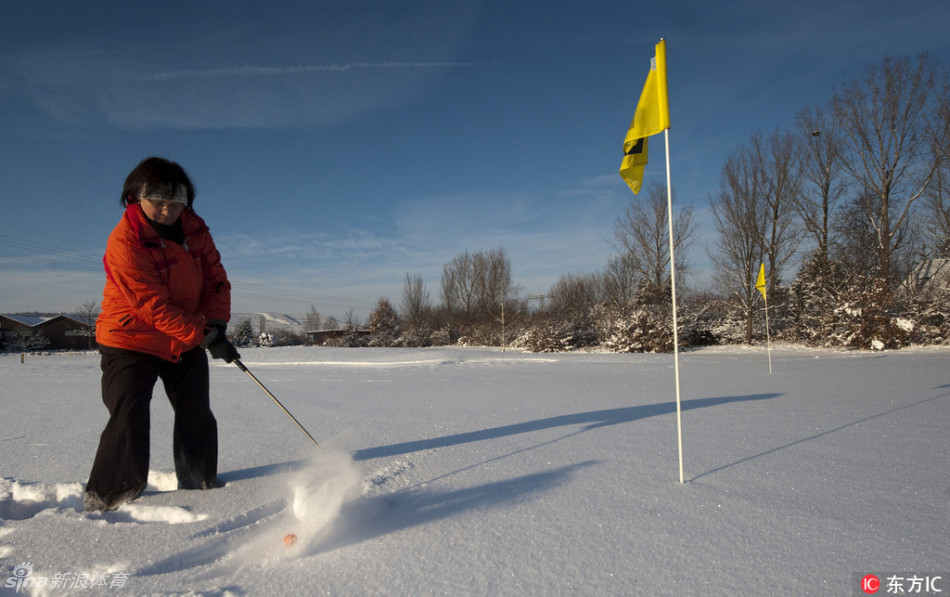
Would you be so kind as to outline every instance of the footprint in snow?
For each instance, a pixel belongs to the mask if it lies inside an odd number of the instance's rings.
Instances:
[[[84,513],[83,506],[83,485],[79,483],[61,483],[51,484],[35,482],[25,482],[10,478],[1,478],[0,483],[0,520],[14,521],[30,519],[45,511]],[[148,523],[163,522],[169,524],[183,524],[204,520],[208,515],[193,513],[184,508],[173,506],[150,506],[133,501],[122,506],[117,511],[101,513],[86,513],[87,518],[113,522]],[[177,482],[174,473],[150,471],[147,492],[162,492],[177,489]]]

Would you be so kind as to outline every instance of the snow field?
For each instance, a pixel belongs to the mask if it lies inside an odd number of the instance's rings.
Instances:
[[[317,594],[590,595],[853,595],[857,574],[894,572],[947,573],[950,479],[945,463],[950,449],[950,379],[947,350],[913,350],[890,353],[816,351],[778,346],[770,376],[764,349],[723,348],[684,353],[681,359],[686,484],[678,483],[671,355],[572,354],[535,355],[475,349],[267,349],[242,351],[244,362],[328,450],[324,457],[256,386],[233,366],[212,365],[212,391],[221,444],[220,489],[175,492],[171,449],[171,412],[159,387],[152,404],[152,473],[146,495],[113,513],[84,514],[80,495],[106,414],[99,400],[97,355],[0,357],[0,454],[0,586],[20,563],[32,563],[32,578],[69,574],[127,575],[128,594]],[[31,588],[26,594],[68,594],[48,586]],[[300,541],[288,548],[282,538],[292,531]]]

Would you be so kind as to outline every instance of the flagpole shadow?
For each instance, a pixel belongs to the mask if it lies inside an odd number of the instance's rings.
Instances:
[[[353,453],[353,461],[362,461],[454,446],[469,443],[516,435],[565,426],[586,425],[582,431],[632,422],[677,412],[675,401],[653,404],[643,405],[563,415],[469,432],[361,449]],[[778,393],[763,393],[743,396],[731,396],[694,399],[682,401],[681,406],[684,411],[718,406],[733,403],[768,400],[782,395]]]
[[[705,472],[693,478],[692,482],[733,467],[738,466],[759,458],[767,456],[792,447],[816,440],[840,431],[866,423],[870,421],[925,404],[947,398],[947,393],[926,399],[910,404],[897,407],[883,412],[850,422],[828,430],[758,453],[728,464],[723,465]]]

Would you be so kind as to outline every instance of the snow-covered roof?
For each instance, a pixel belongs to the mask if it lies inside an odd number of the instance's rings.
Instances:
[[[51,314],[46,313],[26,314],[10,314],[0,313],[0,317],[6,318],[31,327],[37,326],[57,318],[62,317],[68,319],[87,325],[82,317],[75,314],[65,314],[61,313]]]
[[[12,314],[0,314],[3,317],[31,327],[38,325],[54,317],[49,315],[34,315]]]

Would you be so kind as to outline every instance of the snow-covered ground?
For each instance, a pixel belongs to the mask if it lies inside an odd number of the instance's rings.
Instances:
[[[144,496],[110,514],[85,514],[80,496],[107,413],[100,401],[97,354],[0,355],[0,591],[52,595],[97,594],[308,595],[861,595],[858,582],[867,574],[878,574],[884,591],[895,578],[935,580],[944,593],[950,588],[950,351],[916,349],[886,353],[844,352],[776,347],[770,375],[765,348],[706,349],[680,355],[686,484],[679,483],[672,355],[534,354],[478,349],[354,349],[300,348],[243,349],[243,362],[328,450],[323,456],[251,379],[233,365],[212,363],[212,399],[220,430],[220,489],[176,492],[171,454],[171,410],[159,385],[153,401],[151,485]],[[297,535],[296,545],[284,545],[288,533]]]

